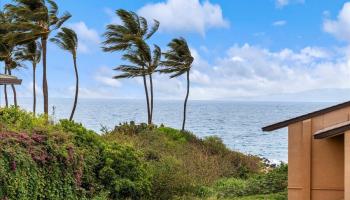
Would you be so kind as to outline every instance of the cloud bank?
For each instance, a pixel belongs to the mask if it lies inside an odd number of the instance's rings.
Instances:
[[[138,14],[145,17],[149,19],[155,19],[161,22],[160,31],[170,32],[174,31],[181,32],[195,32],[204,35],[206,30],[213,28],[224,28],[229,26],[229,22],[224,19],[221,7],[217,4],[213,4],[208,1],[201,2],[198,0],[167,0],[166,2],[162,2],[158,3],[145,5],[145,6],[138,10]]]

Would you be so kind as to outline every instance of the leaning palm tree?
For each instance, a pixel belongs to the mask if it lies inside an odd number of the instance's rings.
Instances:
[[[48,95],[47,72],[47,41],[52,31],[59,29],[71,16],[70,14],[66,12],[60,18],[58,15],[58,5],[52,0],[13,0],[15,4],[9,4],[5,6],[6,10],[12,13],[16,16],[16,21],[13,25],[13,27],[20,28],[27,28],[31,30],[23,33],[23,41],[31,41],[40,38],[42,47],[43,78],[43,85],[42,85],[44,101],[44,113],[48,116]]]
[[[121,66],[116,69],[123,71],[123,74],[114,78],[120,78],[141,76],[143,79],[144,88],[146,97],[148,120],[148,124],[152,124],[153,99],[151,97],[151,105],[150,102],[149,93],[147,83],[147,75],[149,75],[152,70],[150,70],[152,57],[150,48],[146,42],[159,28],[159,22],[154,19],[154,25],[149,29],[147,20],[144,18],[139,16],[135,13],[121,9],[116,11],[116,13],[122,21],[122,25],[111,24],[107,26],[107,30],[104,35],[106,39],[103,43],[104,45],[103,50],[106,52],[112,52],[121,51],[126,52],[123,57],[125,59],[130,61],[133,65],[129,66]],[[136,73],[137,75],[133,74]]]
[[[6,12],[0,12],[0,37],[1,35],[0,42],[0,61],[2,61],[5,63],[4,72],[6,74],[12,75],[11,71],[16,68],[20,66],[20,63],[14,58],[14,54],[16,49],[16,46],[20,44],[20,42],[16,40],[18,39],[16,33],[12,31],[9,27],[13,22],[15,18],[14,17],[12,13]],[[13,92],[14,104],[17,108],[17,95],[15,86],[12,83],[11,87]],[[4,85],[4,90],[6,107],[8,107],[7,85]]]
[[[16,58],[9,58],[7,66],[8,70],[7,68],[8,75],[12,76],[12,70],[19,69],[17,68],[22,67],[22,64],[17,60],[14,59]],[[18,106],[17,99],[17,94],[15,86],[12,83],[11,86],[13,92],[14,106],[16,107]]]
[[[5,61],[4,50],[4,44],[0,42],[0,61],[4,62],[5,63],[4,68],[4,74],[7,74],[7,69]],[[5,107],[8,107],[9,104],[8,103],[7,85],[5,83],[4,88],[4,93],[5,103]]]
[[[161,65],[165,67],[159,71],[162,73],[171,73],[170,78],[173,78],[186,74],[187,84],[187,90],[185,99],[184,104],[183,116],[182,131],[186,130],[185,129],[186,115],[187,103],[189,95],[190,83],[190,72],[194,59],[191,54],[191,52],[185,39],[183,38],[176,38],[171,41],[168,45],[170,48],[170,50],[163,54],[165,58],[165,61],[161,61]]]
[[[32,41],[28,43],[21,46],[15,54],[16,59],[19,60],[23,61],[27,61],[31,62],[32,66],[33,74],[33,89],[32,87],[33,93],[33,114],[35,117],[36,111],[36,72],[37,64],[40,62],[41,58],[41,46],[39,42],[35,41]]]
[[[75,32],[72,30],[68,28],[63,27],[61,31],[53,38],[50,39],[50,41],[55,43],[61,48],[64,50],[68,51],[72,54],[73,58],[74,67],[76,79],[76,83],[75,96],[73,107],[69,120],[72,120],[74,115],[77,104],[79,88],[79,79],[77,65],[77,61],[76,63],[77,56],[78,38]]]
[[[147,47],[148,50],[144,52],[140,52],[139,50],[131,50],[122,56],[123,59],[129,61],[130,65],[121,65],[114,69],[122,72],[122,73],[112,78],[119,79],[126,78],[143,77],[145,90],[146,92],[146,96],[148,97],[147,83],[145,78],[148,74],[149,78],[150,96],[150,103],[147,97],[147,107],[149,108],[148,117],[148,123],[152,125],[154,101],[153,82],[152,75],[158,67],[160,63],[161,53],[161,48],[154,44],[153,56],[151,53],[149,47]],[[148,55],[147,57],[151,59],[145,61],[143,57],[144,54]]]
[[[153,115],[154,99],[153,82],[152,74],[156,71],[159,66],[161,57],[161,50],[159,46],[155,45],[154,46],[154,47],[152,59],[149,63],[149,65],[147,69],[147,72],[149,76],[150,84],[151,102],[151,119],[153,119]]]

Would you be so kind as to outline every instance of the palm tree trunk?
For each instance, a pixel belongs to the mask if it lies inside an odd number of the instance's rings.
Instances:
[[[77,66],[76,60],[76,56],[73,56],[74,66],[75,73],[76,79],[75,97],[73,107],[69,120],[72,121],[76,108],[77,104],[78,97],[79,87],[79,78]]]
[[[32,63],[33,67],[33,114],[35,117],[36,111],[36,62],[34,62]]]
[[[15,84],[11,84],[11,87],[13,92],[14,104],[16,108],[18,106],[17,101],[17,96],[16,89],[14,85]],[[11,75],[13,75],[11,73],[11,69],[8,69],[8,74]]]
[[[5,83],[4,87],[4,91],[5,103],[5,107],[8,108],[8,99],[7,90],[7,86]],[[4,75],[5,74],[6,76],[7,72],[7,65],[5,65]]]
[[[189,95],[190,83],[190,78],[189,76],[190,74],[188,69],[187,74],[187,92],[186,97],[184,103],[183,118],[183,120],[182,129],[180,130],[184,131],[185,129],[186,115],[187,103]]]
[[[42,51],[43,59],[42,57],[43,63],[43,84],[42,89],[43,89],[44,107],[44,114],[47,115],[48,115],[48,92],[47,75],[47,65],[46,61],[47,49],[47,37],[45,36],[43,36],[41,40],[42,46]]]
[[[150,107],[149,98],[147,85],[146,76],[144,73],[143,78],[144,86],[146,98],[147,107],[148,119],[148,124],[151,125],[152,123],[150,113]]]
[[[151,95],[150,93],[151,98],[150,113],[151,123],[153,120],[153,110],[154,102],[153,98],[154,100],[153,89],[153,83],[152,74],[149,75],[150,83],[150,91]]]

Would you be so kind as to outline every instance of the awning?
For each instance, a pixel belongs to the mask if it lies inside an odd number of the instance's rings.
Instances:
[[[0,74],[0,85],[12,85],[12,84],[16,85],[20,85],[22,83],[22,79],[18,79],[16,76],[7,75],[3,74]]]
[[[326,128],[318,131],[313,135],[315,139],[323,139],[333,137],[344,134],[346,131],[350,130],[350,121],[346,121]]]

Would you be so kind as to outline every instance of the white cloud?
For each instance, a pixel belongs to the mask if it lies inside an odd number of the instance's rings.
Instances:
[[[337,17],[337,19],[333,20],[327,18],[324,20],[323,27],[324,31],[329,33],[333,35],[337,38],[345,41],[350,42],[350,2],[348,2],[343,5],[343,6]]]
[[[283,7],[289,4],[289,0],[276,0],[276,5],[279,7]]]
[[[282,26],[286,25],[287,22],[284,20],[281,20],[273,22],[273,24],[271,25],[276,26]]]
[[[121,24],[121,20],[120,19],[112,9],[108,8],[107,8],[104,10],[106,14],[110,17],[111,21],[109,22],[112,24]]]
[[[276,7],[281,8],[282,8],[292,3],[305,3],[305,0],[275,0]]]
[[[145,5],[145,6],[138,10],[138,14],[147,18],[148,19],[155,19],[161,22],[160,30],[170,32],[174,31],[185,32],[196,32],[204,35],[206,30],[213,28],[229,27],[229,22],[224,19],[221,7],[217,4],[212,4],[208,0],[201,3],[199,0],[168,0],[165,2]]]
[[[336,50],[328,50],[318,47],[306,47],[297,51],[289,49],[283,49],[278,51],[274,51],[256,46],[246,44],[241,46],[235,45],[228,49],[225,56],[219,58],[211,65],[206,65],[195,63],[191,75],[192,83],[190,97],[192,99],[210,100],[215,99],[229,99],[254,98],[267,95],[300,92],[308,90],[331,88],[348,88],[350,76],[350,58],[344,55],[344,52],[340,53]],[[182,98],[186,88],[186,83],[183,77],[179,79],[173,80],[158,79],[160,84],[155,84],[155,88],[161,87],[165,90],[157,90],[158,97],[177,98]],[[171,95],[165,92],[171,88]],[[198,63],[206,63],[203,59]]]
[[[95,78],[95,80],[102,84],[106,86],[113,87],[120,87],[122,85],[120,81],[117,80],[112,78],[114,73],[113,70],[107,67],[100,67],[97,72],[94,78]]]
[[[97,49],[99,44],[100,44],[100,39],[99,35],[97,31],[93,29],[88,27],[85,23],[85,22],[80,21],[82,22],[72,23],[67,26],[71,28],[77,33],[79,41],[78,47],[78,51],[82,53],[87,53],[91,51],[91,49]]]
[[[190,80],[195,83],[205,84],[209,84],[210,83],[210,79],[208,75],[201,72],[195,69],[191,71],[190,76]]]

